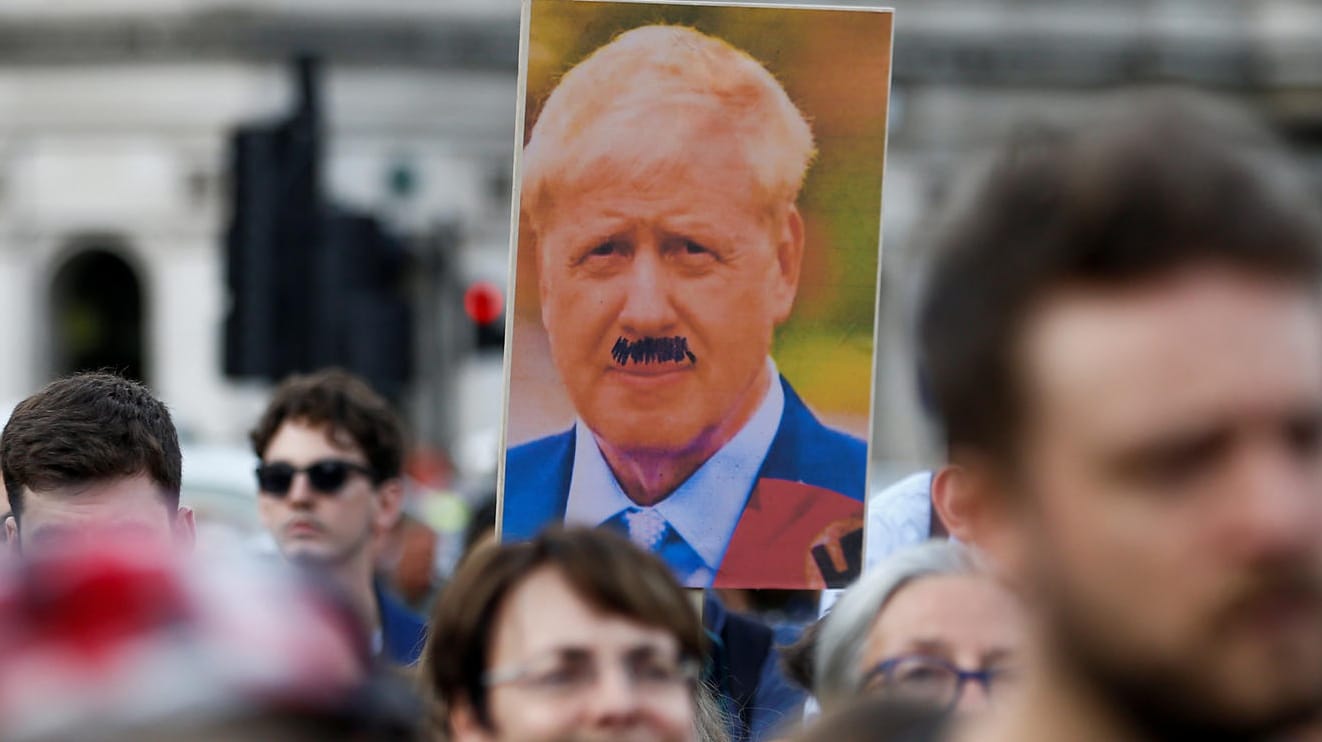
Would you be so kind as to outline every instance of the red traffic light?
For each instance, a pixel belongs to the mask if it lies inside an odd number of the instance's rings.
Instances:
[[[503,310],[503,295],[501,289],[489,282],[479,281],[469,286],[464,295],[464,308],[466,313],[472,321],[479,325],[486,325],[496,320],[501,314]]]

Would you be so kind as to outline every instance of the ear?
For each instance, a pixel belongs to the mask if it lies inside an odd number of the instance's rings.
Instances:
[[[933,483],[933,503],[947,524],[952,536],[973,547],[990,562],[989,567],[1000,576],[1012,582],[1019,582],[1028,564],[1029,536],[1019,496],[1013,491],[1007,474],[991,460],[981,456],[961,456],[959,462],[941,469]]]
[[[951,464],[939,468],[933,475],[931,486],[932,506],[951,537],[962,542],[969,543],[973,541],[971,526],[978,500],[971,496],[967,473],[958,465]]]
[[[775,288],[772,295],[776,305],[774,317],[777,325],[783,323],[790,316],[796,296],[801,272],[805,238],[802,218],[795,204],[790,203],[788,209],[776,235],[777,271]]]
[[[6,532],[6,542],[5,547],[8,554],[16,558],[20,555],[21,551],[20,536],[16,519],[12,514],[5,517],[4,522],[4,528]]]
[[[449,711],[448,717],[452,742],[487,742],[494,739],[494,735],[479,722],[471,705],[465,700],[459,699],[454,703]]]
[[[548,278],[550,273],[543,264],[543,257],[537,231],[533,227],[530,215],[525,211],[521,211],[519,219],[516,272],[520,270],[531,270],[536,280],[538,291],[538,303],[543,326],[549,326],[548,303],[545,299],[550,289]],[[514,296],[507,297],[507,301],[514,302]],[[523,278],[522,274],[517,278]]]
[[[402,514],[404,495],[404,486],[402,478],[396,477],[381,483],[376,489],[377,506],[374,524],[378,533],[388,532],[397,524]]]
[[[196,540],[196,529],[194,512],[188,507],[178,507],[174,517],[172,527],[176,544],[182,551],[191,551],[195,548]]]

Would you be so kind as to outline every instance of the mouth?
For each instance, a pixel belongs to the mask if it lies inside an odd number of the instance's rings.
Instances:
[[[607,370],[626,377],[649,378],[657,378],[673,376],[692,371],[693,367],[689,365],[663,364],[645,364],[623,368],[616,366],[609,366]]]
[[[1264,598],[1254,603],[1248,612],[1256,622],[1278,626],[1305,621],[1315,624],[1319,614],[1317,601],[1308,596],[1283,594]]]
[[[1263,593],[1243,603],[1235,613],[1241,625],[1257,631],[1275,634],[1297,627],[1307,627],[1310,631],[1322,624],[1322,596],[1315,591],[1302,589],[1282,589]]]
[[[320,525],[312,521],[302,520],[298,520],[287,523],[283,530],[287,535],[297,538],[318,535],[324,530]]]

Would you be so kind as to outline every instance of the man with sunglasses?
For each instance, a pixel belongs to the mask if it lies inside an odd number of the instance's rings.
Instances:
[[[400,516],[403,494],[401,475],[405,439],[399,418],[388,403],[360,379],[337,369],[312,374],[293,376],[281,383],[250,437],[260,463],[257,472],[260,516],[286,560],[324,572],[355,605],[380,655],[395,664],[410,665],[419,657],[426,625],[384,589],[374,577],[376,544]]]

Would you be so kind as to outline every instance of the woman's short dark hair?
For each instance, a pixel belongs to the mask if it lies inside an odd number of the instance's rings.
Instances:
[[[640,550],[622,536],[602,529],[552,528],[530,541],[512,543],[476,552],[461,568],[438,598],[422,660],[424,691],[449,709],[459,700],[470,705],[479,723],[491,726],[484,683],[498,612],[508,595],[535,571],[546,566],[556,569],[580,598],[598,611],[666,631],[677,639],[682,653],[697,660],[702,655],[705,637],[697,611],[660,558]]]

